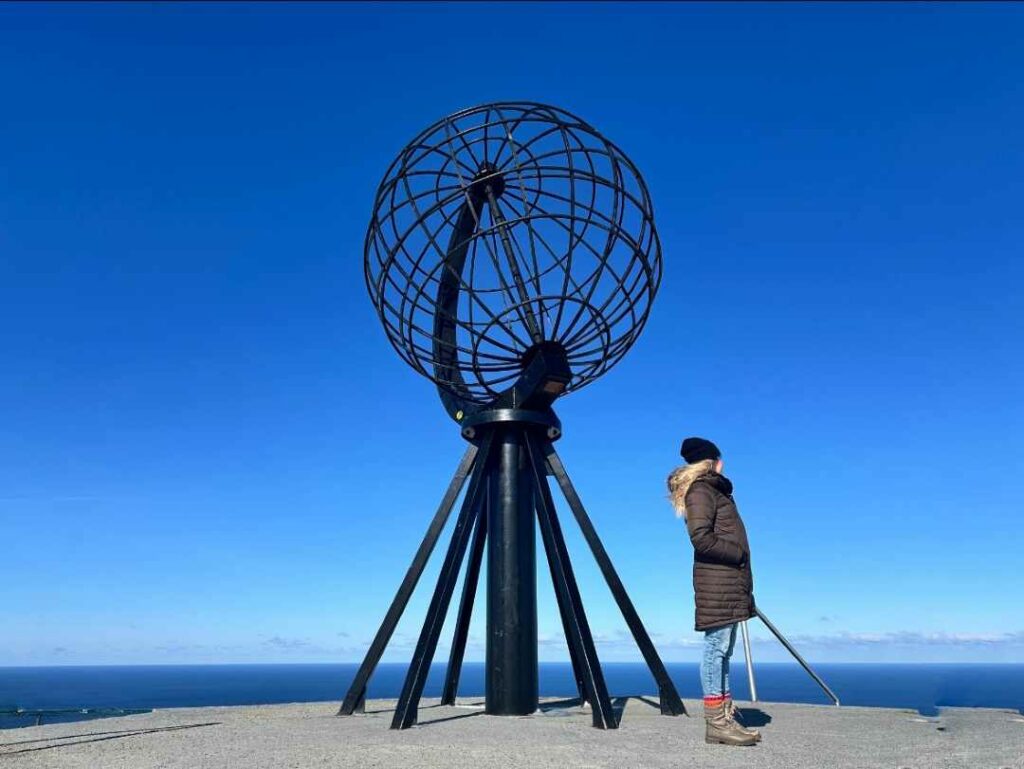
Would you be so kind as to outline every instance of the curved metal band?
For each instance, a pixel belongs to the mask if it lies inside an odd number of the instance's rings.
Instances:
[[[469,246],[480,219],[484,200],[468,195],[451,235],[445,259],[445,264],[439,280],[436,301],[437,306],[433,326],[433,353],[435,358],[434,373],[439,395],[445,409],[453,419],[458,420],[457,415],[473,408],[472,402],[460,394],[467,389],[459,366],[457,340],[457,317],[460,288],[463,281],[462,275]]]

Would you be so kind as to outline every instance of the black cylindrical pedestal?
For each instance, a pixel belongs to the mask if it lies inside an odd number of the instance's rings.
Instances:
[[[538,705],[538,693],[535,520],[532,481],[521,430],[509,430],[496,426],[497,458],[489,483],[490,502],[488,506],[486,692],[486,713],[497,715],[522,715],[536,712]]]

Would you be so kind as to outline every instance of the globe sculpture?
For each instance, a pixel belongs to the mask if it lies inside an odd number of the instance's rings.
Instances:
[[[541,104],[491,104],[466,110],[435,123],[409,144],[390,167],[378,191],[366,242],[366,282],[391,344],[414,369],[435,381],[445,394],[471,408],[489,405],[521,375],[524,359],[541,346],[561,347],[572,372],[564,392],[581,388],[614,366],[639,336],[661,278],[661,257],[648,190],[631,160],[592,127],[563,110]]]
[[[467,560],[442,702],[454,704],[482,562],[487,559],[485,701],[488,714],[523,715],[538,708],[535,530],[539,527],[580,698],[591,705],[594,726],[614,729],[617,725],[547,479],[554,476],[654,677],[665,715],[683,714],[682,703],[553,445],[563,432],[551,405],[559,398],[594,381],[622,359],[642,331],[661,279],[661,254],[649,192],[636,167],[620,149],[583,120],[560,108],[529,102],[499,102],[464,110],[435,122],[410,142],[389,167],[378,189],[365,242],[365,280],[388,339],[403,360],[435,384],[442,403],[469,444],[408,571],[345,697],[339,713],[347,716],[363,708],[370,679],[460,495],[461,507],[391,726],[411,727],[463,562]]]

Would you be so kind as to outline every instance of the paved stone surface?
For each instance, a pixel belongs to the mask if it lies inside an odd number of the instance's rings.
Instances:
[[[484,715],[481,700],[469,698],[450,708],[424,699],[418,727],[399,733],[388,729],[395,701],[369,701],[366,715],[336,718],[337,702],[244,707],[165,709],[148,714],[67,724],[44,725],[0,732],[0,767],[27,767],[109,769],[268,769],[338,767],[355,768],[534,769],[700,767],[770,767],[778,769],[884,767],[888,769],[1024,769],[1024,716],[1009,710],[957,708],[943,709],[937,717],[925,718],[910,710],[769,703],[739,703],[741,716],[764,733],[761,745],[743,748],[704,744],[704,725],[698,701],[685,700],[690,717],[661,717],[654,698],[618,699],[622,716],[619,730],[593,730],[588,712],[565,702],[545,701],[541,713],[517,719]]]

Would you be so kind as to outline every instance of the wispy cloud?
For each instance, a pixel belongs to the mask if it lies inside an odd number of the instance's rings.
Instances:
[[[312,645],[311,641],[303,638],[291,638],[275,635],[265,640],[263,644],[277,649],[286,650],[292,650],[308,648]]]
[[[876,646],[881,645],[937,646],[1024,646],[1024,631],[987,633],[967,632],[925,632],[904,630],[884,632],[850,632],[844,631],[832,634],[810,634],[794,635],[789,639],[796,643],[825,646],[836,645]]]
[[[240,645],[215,644],[177,643],[173,642],[151,647],[160,652],[175,655],[198,655],[234,653],[244,650]],[[145,653],[150,648],[144,645],[131,650],[136,653]]]
[[[339,645],[328,642],[324,643],[304,637],[294,637],[279,635],[275,635],[263,640],[261,644],[262,648],[271,650],[275,652],[310,657],[346,658],[363,654],[370,643],[360,644],[349,644]]]

